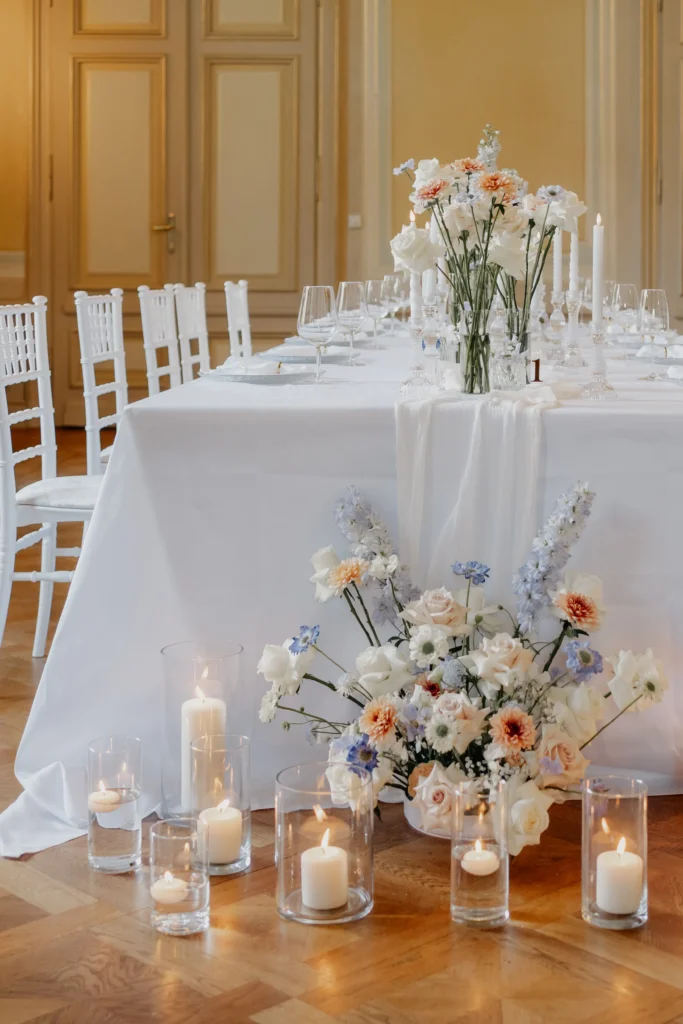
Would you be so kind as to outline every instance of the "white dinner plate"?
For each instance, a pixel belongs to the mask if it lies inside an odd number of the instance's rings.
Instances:
[[[289,365],[281,365],[278,373],[247,374],[234,370],[219,367],[210,371],[200,371],[200,376],[206,379],[224,383],[243,383],[265,385],[282,385],[290,383],[299,383],[312,380],[314,376],[314,371],[312,367],[296,367]]]

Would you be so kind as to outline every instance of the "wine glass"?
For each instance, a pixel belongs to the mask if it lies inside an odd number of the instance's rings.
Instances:
[[[301,300],[297,326],[299,336],[314,346],[316,351],[316,369],[315,384],[321,383],[321,359],[322,351],[330,341],[338,325],[338,320],[333,287],[325,285],[304,286]]]
[[[661,289],[642,289],[640,304],[640,329],[643,339],[650,349],[651,372],[641,379],[649,381],[656,381],[665,379],[657,370],[654,360],[656,356],[655,340],[657,335],[667,332],[669,328],[669,312],[665,291]]]
[[[366,305],[368,316],[373,320],[373,346],[377,348],[377,340],[378,334],[377,325],[378,321],[387,315],[387,311],[382,301],[382,288],[383,282],[380,280],[370,280],[366,282]]]
[[[396,328],[396,319],[395,314],[400,305],[399,286],[398,282],[399,274],[386,274],[383,279],[382,302],[387,312],[392,329]]]
[[[405,322],[407,312],[409,309],[410,303],[409,299],[410,295],[410,273],[404,270],[396,275],[398,279],[396,289],[398,300],[398,308],[401,314],[402,323]]]
[[[613,315],[613,304],[614,294],[616,286],[616,282],[612,280],[604,280],[603,303],[603,318],[611,322]]]
[[[355,361],[354,348],[354,337],[361,329],[364,321],[368,316],[365,295],[365,287],[363,282],[353,281],[345,281],[340,283],[337,299],[338,320],[341,327],[349,333],[350,341],[349,363],[353,365]]]
[[[586,278],[583,290],[582,302],[583,306],[589,314],[592,314],[592,279],[590,276]]]
[[[636,324],[638,319],[639,296],[635,285],[628,283],[619,283],[615,286],[612,305],[615,323],[622,328],[624,333],[629,333]]]

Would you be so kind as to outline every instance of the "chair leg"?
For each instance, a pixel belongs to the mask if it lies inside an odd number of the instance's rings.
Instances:
[[[13,530],[11,536],[7,538],[2,538],[0,525],[0,645],[2,644],[11,593],[15,559],[15,531]],[[3,548],[3,539],[6,543]]]
[[[39,658],[44,656],[52,602],[54,582],[41,581],[35,636],[32,657]],[[41,565],[41,572],[55,572],[57,529],[56,524],[52,524],[49,529],[49,534],[42,540]]]

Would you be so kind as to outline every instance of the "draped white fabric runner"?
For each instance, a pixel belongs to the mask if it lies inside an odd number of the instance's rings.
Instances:
[[[538,525],[536,518],[543,410],[557,406],[562,385],[531,385],[520,392],[492,392],[480,399],[450,391],[427,400],[402,402],[396,405],[397,439],[397,474],[400,550],[403,561],[409,566],[418,585],[437,588],[447,581],[453,561],[483,560],[493,570],[495,599],[510,602],[512,573],[523,563]],[[457,436],[458,447],[469,454],[456,487],[454,504],[444,519],[427,527],[429,494],[433,491],[433,477],[446,471],[429,456],[443,426],[448,431],[468,428],[470,437]],[[448,406],[459,415],[448,416]]]

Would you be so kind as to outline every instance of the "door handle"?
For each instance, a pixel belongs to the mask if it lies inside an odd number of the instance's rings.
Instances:
[[[167,252],[171,254],[175,253],[175,242],[176,216],[172,213],[168,213],[165,224],[155,225],[152,226],[152,232],[166,232]]]

